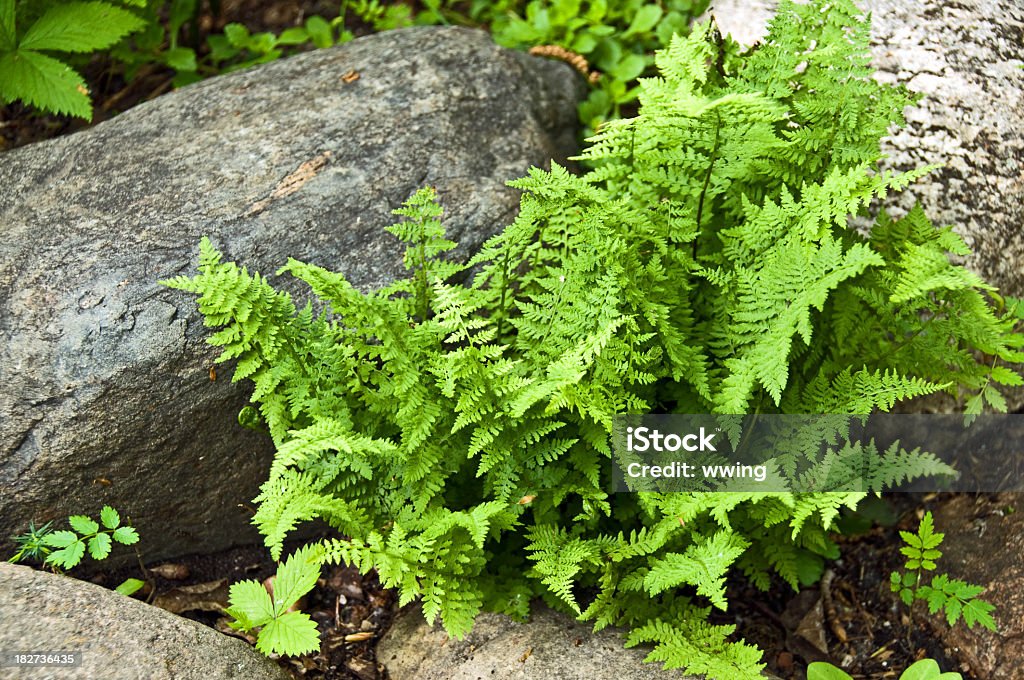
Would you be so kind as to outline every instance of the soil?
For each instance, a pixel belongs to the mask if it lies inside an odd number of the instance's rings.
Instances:
[[[815,661],[826,661],[842,668],[855,679],[895,679],[916,660],[934,658],[943,671],[959,671],[965,680],[985,680],[967,672],[954,650],[946,648],[929,627],[920,601],[912,618],[889,586],[889,574],[902,567],[900,530],[915,532],[923,514],[951,501],[955,494],[892,494],[877,502],[882,514],[891,515],[891,520],[856,534],[837,537],[842,557],[825,565],[825,575],[819,584],[796,593],[785,583],[777,580],[767,594],[754,589],[745,581],[735,581],[729,589],[730,611],[715,622],[737,624],[736,636],[763,649],[767,670],[784,679],[805,679],[807,665]]]

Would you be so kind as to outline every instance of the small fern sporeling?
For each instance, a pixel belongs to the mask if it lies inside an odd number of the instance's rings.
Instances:
[[[421,597],[426,616],[462,637],[482,608],[524,618],[534,596],[597,627],[629,627],[628,645],[654,644],[648,660],[721,679],[757,678],[763,666],[759,649],[734,638],[735,626],[709,624],[709,610],[728,608],[724,580],[736,569],[763,589],[776,573],[795,588],[819,578],[825,561],[839,553],[828,532],[842,507],[855,507],[864,493],[610,493],[612,419],[621,413],[872,413],[938,390],[971,397],[1019,380],[1009,366],[1023,359],[1019,301],[996,305],[993,290],[948,258],[966,247],[952,230],[935,228],[918,208],[899,220],[880,213],[866,237],[848,226],[848,219],[929,171],[880,172],[879,140],[914,99],[904,88],[877,83],[868,66],[868,20],[847,0],[801,4],[783,2],[763,44],[745,54],[705,24],[656,55],[661,76],[642,81],[638,116],[605,124],[582,156],[594,169],[578,176],[555,164],[511,183],[523,192],[519,216],[463,266],[438,257],[449,249],[433,192],[421,190],[406,203],[390,232],[405,242],[409,278],[363,295],[339,273],[293,260],[279,271],[302,280],[321,303],[299,307],[260,276],[223,261],[211,241],[202,240],[199,275],[165,283],[195,293],[223,360],[236,360],[235,377],[254,383],[253,401],[278,450],[254,518],[276,560],[289,533],[301,522],[320,517],[344,536],[314,543],[323,561],[374,569],[403,603]],[[898,448],[876,453],[906,477],[939,472],[932,459]],[[805,445],[828,440],[850,447],[840,427]]]

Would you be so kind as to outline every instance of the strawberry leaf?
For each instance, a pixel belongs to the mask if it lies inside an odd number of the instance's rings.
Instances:
[[[20,48],[28,50],[50,50],[66,52],[91,52],[109,47],[130,33],[142,29],[146,24],[142,19],[129,11],[104,2],[73,2],[53,6],[30,27],[20,41]]]
[[[265,654],[278,654],[296,656],[318,650],[320,645],[320,639],[316,624],[305,612],[289,612],[265,625],[258,635],[256,648]]]

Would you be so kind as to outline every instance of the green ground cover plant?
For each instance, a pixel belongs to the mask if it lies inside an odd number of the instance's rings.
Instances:
[[[365,295],[339,273],[294,259],[278,270],[308,283],[314,301],[299,307],[265,278],[228,261],[204,238],[197,275],[163,282],[195,294],[222,361],[235,361],[234,380],[251,380],[255,410],[278,449],[254,519],[275,559],[281,559],[285,537],[301,522],[320,517],[345,537],[314,541],[295,565],[343,562],[377,572],[403,604],[420,597],[426,617],[462,637],[482,608],[524,618],[534,597],[600,628],[613,625],[629,628],[627,645],[654,644],[648,660],[726,680],[759,677],[761,651],[733,637],[734,626],[709,623],[711,609],[727,609],[726,576],[737,571],[765,590],[776,577],[794,587],[813,582],[838,551],[829,533],[842,507],[855,508],[866,493],[611,493],[611,437],[615,415],[651,413],[792,413],[867,414],[937,390],[1002,406],[993,384],[1022,384],[1008,364],[1024,360],[1020,301],[1001,297],[975,275],[949,260],[967,249],[951,228],[935,228],[919,208],[897,220],[880,210],[866,234],[851,228],[849,219],[929,171],[881,172],[879,142],[913,99],[904,88],[877,83],[868,64],[868,21],[849,0],[782,3],[763,44],[743,54],[708,23],[673,41],[654,57],[660,76],[641,81],[638,116],[605,124],[581,157],[593,168],[579,177],[556,165],[512,183],[524,192],[519,216],[464,266],[444,259],[450,249],[433,189],[423,189],[407,202],[391,232],[406,245],[407,278]],[[232,592],[232,608],[242,629],[282,620],[293,594],[275,601],[247,586]],[[862,447],[831,421],[799,445],[810,461],[824,442],[840,448]],[[315,630],[301,624],[290,643],[273,634],[263,647],[294,654],[314,644]],[[927,473],[929,461],[912,452],[897,452],[907,474]]]
[[[942,555],[942,551],[938,549],[944,538],[944,533],[935,532],[931,512],[922,517],[917,532],[900,531],[904,544],[900,551],[906,559],[902,571],[893,571],[890,576],[891,588],[912,613],[915,601],[922,600],[928,603],[929,613],[934,614],[943,611],[950,627],[962,619],[970,629],[977,624],[994,631],[997,627],[991,615],[995,607],[977,597],[984,591],[983,587],[967,583],[961,580],[949,578],[947,574],[940,573],[934,576],[929,584],[924,583],[924,573],[937,571],[937,561]]]
[[[68,518],[70,530],[53,530],[51,521],[38,527],[31,523],[26,533],[12,538],[19,550],[8,560],[14,564],[26,560],[39,562],[57,569],[67,570],[78,566],[86,555],[97,561],[104,560],[110,555],[114,543],[125,545],[135,545],[139,539],[137,531],[128,524],[123,524],[119,513],[111,506],[103,506],[99,516],[99,522],[86,515],[73,515]],[[144,585],[143,581],[131,578],[118,585],[116,591],[125,595],[131,595]]]
[[[253,66],[313,47],[323,48],[347,42],[356,36],[348,26],[354,21],[377,32],[418,25],[447,24],[489,28],[498,44],[519,49],[552,44],[582,58],[593,71],[592,92],[578,110],[586,132],[591,132],[606,120],[619,117],[622,107],[636,102],[638,76],[653,72],[652,50],[667,43],[671,35],[688,31],[690,21],[707,7],[709,0],[670,0],[656,5],[639,0],[504,0],[497,2],[450,0],[428,0],[413,4],[360,0],[342,0],[337,17],[308,16],[302,23],[279,32],[253,31],[239,22],[228,23],[222,30],[203,35],[198,18],[207,8],[213,17],[221,13],[221,2],[196,0],[0,0],[0,103],[21,100],[43,111],[91,119],[92,109],[87,83],[75,69],[95,53],[106,54],[129,81],[147,67],[162,66],[174,70],[173,85],[183,86],[206,77]],[[80,53],[77,59],[58,61],[52,53]]]

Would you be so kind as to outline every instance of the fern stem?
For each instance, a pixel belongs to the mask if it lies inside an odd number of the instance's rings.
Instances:
[[[497,313],[497,321],[496,340],[500,343],[502,338],[503,324],[506,314],[506,296],[509,284],[509,270],[510,248],[506,243],[502,269],[502,283],[498,308]]]
[[[419,274],[420,284],[420,291],[421,323],[426,322],[429,309],[427,296],[428,290],[427,274],[426,249],[426,240],[425,227],[421,223],[421,238],[419,246],[419,250],[420,270]]]
[[[698,241],[705,202],[707,192],[719,149],[721,124],[720,115],[716,109],[716,117],[715,136],[712,150],[709,157],[710,161],[705,175],[698,205],[696,218],[697,234],[694,239],[692,247],[692,256],[695,261],[697,259]]]

